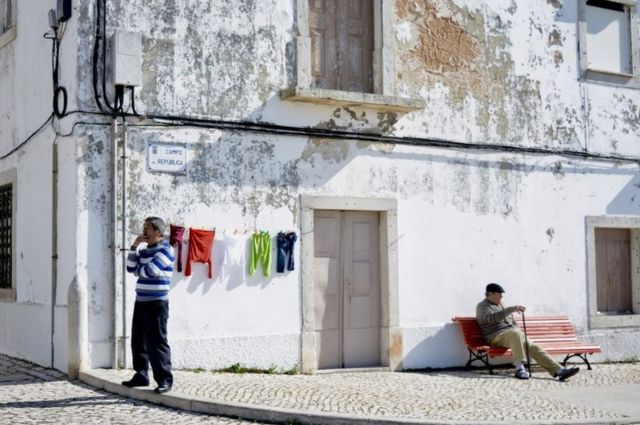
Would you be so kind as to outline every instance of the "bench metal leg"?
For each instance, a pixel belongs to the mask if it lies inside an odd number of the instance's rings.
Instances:
[[[589,355],[585,353],[586,354],[574,354],[566,355],[565,359],[563,360],[562,365],[565,366],[568,360],[574,357],[578,357],[583,360],[583,361],[587,366],[588,370],[593,370],[587,357]]]
[[[469,358],[465,366],[466,369],[470,369],[470,368],[474,362],[479,361],[485,365],[489,370],[489,374],[495,374],[492,367],[488,360],[488,356],[486,352],[477,352],[467,347],[469,354]]]

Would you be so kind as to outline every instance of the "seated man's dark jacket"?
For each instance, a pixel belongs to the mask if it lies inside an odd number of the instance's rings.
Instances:
[[[484,338],[489,342],[498,334],[503,331],[514,328],[517,326],[512,316],[511,315],[516,311],[516,307],[511,307],[505,308],[501,305],[496,304],[485,298],[485,299],[476,306],[476,319],[481,328]]]

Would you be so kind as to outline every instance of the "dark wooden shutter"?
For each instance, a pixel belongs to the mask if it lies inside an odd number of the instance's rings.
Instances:
[[[311,42],[311,67],[313,86],[320,88],[362,92],[373,92],[373,0],[309,0],[309,22]]]
[[[632,311],[631,288],[631,266],[630,243],[630,229],[596,228],[595,232],[596,254],[597,309],[601,312],[623,313]]]

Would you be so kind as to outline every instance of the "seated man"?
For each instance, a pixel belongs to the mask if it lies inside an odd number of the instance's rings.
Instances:
[[[485,338],[491,346],[511,348],[515,369],[515,376],[520,379],[529,379],[530,375],[524,367],[525,355],[525,337],[523,333],[517,326],[512,316],[513,313],[523,313],[526,309],[521,304],[505,308],[501,303],[502,295],[505,291],[501,286],[495,283],[491,283],[486,286],[485,299],[476,306],[476,317]],[[579,372],[579,367],[564,368],[536,344],[528,343],[528,349],[532,358],[553,376],[563,381]]]

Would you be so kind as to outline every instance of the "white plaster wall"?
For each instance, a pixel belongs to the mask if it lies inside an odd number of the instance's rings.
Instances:
[[[133,127],[140,122],[130,120],[129,201],[127,240],[132,240],[146,215],[157,214],[176,224],[221,230],[256,228],[273,232],[299,228],[299,195],[394,197],[398,200],[400,325],[404,338],[405,368],[464,364],[467,356],[449,319],[453,315],[472,314],[487,281],[498,281],[507,288],[506,302],[526,303],[531,314],[567,313],[582,333],[608,348],[603,358],[626,358],[637,349],[637,332],[588,331],[584,216],[607,214],[638,214],[638,166],[544,156],[530,156],[360,142],[197,129]],[[576,42],[577,1],[534,2],[461,0],[396,2],[395,46],[398,95],[422,98],[427,108],[404,115],[387,114],[355,107],[342,108],[280,101],[277,91],[294,85],[294,2],[244,0],[213,7],[210,2],[108,2],[108,34],[116,28],[143,34],[143,86],[136,91],[139,112],[270,122],[277,124],[472,142],[638,155],[637,90],[579,82]],[[204,267],[195,265],[193,277],[173,276],[169,335],[177,367],[219,368],[238,362],[253,366],[290,368],[300,360],[300,270],[282,275],[206,279]],[[110,136],[106,127],[79,125],[73,138],[60,139],[59,241],[58,284],[55,314],[56,367],[65,368],[66,294],[74,278],[89,289],[91,365],[98,367],[111,365],[113,290],[111,275]],[[51,132],[47,130],[22,153],[0,163],[1,170],[17,167],[19,191],[19,303],[0,305],[1,323],[21,323],[20,329],[0,325],[0,345],[5,352],[46,364],[51,356],[24,336],[50,341],[50,173]],[[18,5],[18,38],[0,51],[0,146],[5,151],[26,137],[50,113],[50,43],[42,39],[48,6],[29,0]],[[82,109],[95,109],[90,77],[95,2],[81,2],[67,30],[62,51],[63,82]],[[146,172],[145,147],[148,141],[182,142],[188,145],[189,173],[185,178]],[[452,65],[419,57],[422,33],[438,25],[468,41],[469,57],[453,57]],[[134,293],[134,278],[127,278],[126,321],[130,322]],[[60,123],[62,131],[70,131],[75,117]],[[124,299],[119,289],[116,295],[118,310]],[[428,12],[415,14],[414,6]]]
[[[17,192],[16,220],[14,230],[16,238],[15,265],[16,302],[0,302],[0,315],[2,319],[0,334],[0,351],[45,365],[51,365],[51,213],[51,143],[54,137],[51,129],[47,127],[18,152],[0,162],[0,171],[15,169],[17,176],[15,188]],[[48,29],[46,13],[31,13],[42,9],[38,1],[20,1],[17,7],[16,38],[0,50],[0,156],[4,155],[24,140],[41,125],[51,112],[51,42],[42,38],[42,34]]]
[[[197,129],[131,127],[130,132],[129,192],[130,208],[127,240],[132,240],[146,215],[157,214],[173,223],[204,228],[281,230],[298,227],[299,195],[394,197],[398,199],[400,324],[404,337],[405,367],[448,366],[464,363],[466,354],[456,329],[448,322],[453,315],[472,314],[488,281],[498,281],[508,289],[506,301],[526,304],[531,314],[567,313],[582,333],[587,333],[586,296],[585,215],[638,214],[637,167],[550,156],[448,150],[432,148]],[[161,9],[135,2],[115,2],[109,10],[110,26],[143,33],[144,86],[139,89],[139,111],[229,119],[251,119],[286,125],[341,129],[479,143],[491,143],[638,155],[633,142],[640,134],[632,119],[636,90],[580,84],[576,50],[577,2],[454,1],[413,3],[432,13],[414,14],[407,2],[397,2],[396,62],[398,94],[424,99],[426,109],[394,117],[356,107],[342,108],[280,101],[276,92],[293,84],[293,2],[241,2],[215,11],[205,3],[172,4]],[[288,367],[299,361],[300,277],[297,271],[283,276],[207,280],[203,266],[196,266],[190,279],[176,273],[172,285],[169,331],[177,366],[218,368],[240,361],[251,365]],[[100,131],[81,142],[80,211],[79,231],[88,254],[79,251],[79,263],[92,291],[92,360],[96,366],[108,363],[110,286],[99,283],[110,267],[91,258],[96,253],[106,257],[109,247],[88,237],[95,230],[100,238],[107,238],[108,206],[102,198],[107,191],[108,135]],[[425,17],[453,32],[460,30],[474,40],[471,55],[449,70],[442,64],[419,61],[421,25]],[[189,173],[184,177],[146,172],[145,149],[147,141],[187,143]],[[129,322],[134,298],[134,278],[127,278],[127,318]],[[90,81],[85,78],[80,96],[87,105],[92,105]],[[618,341],[615,333],[584,335],[589,338]],[[633,349],[634,338],[626,338],[618,358]],[[89,58],[90,43],[86,41],[80,55]],[[606,111],[621,122],[603,116]],[[90,4],[83,12],[92,17]],[[87,23],[80,32],[91,33]]]

